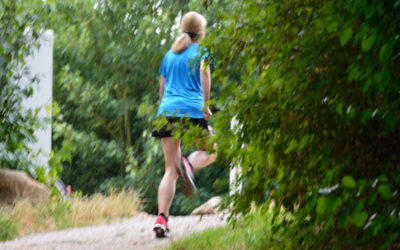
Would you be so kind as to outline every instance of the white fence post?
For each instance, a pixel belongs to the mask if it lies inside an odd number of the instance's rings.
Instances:
[[[34,88],[33,96],[23,101],[22,106],[27,109],[41,108],[38,114],[39,119],[49,118],[51,121],[52,89],[53,56],[54,31],[50,30],[46,30],[39,39],[40,46],[39,49],[35,49],[31,55],[26,58],[26,67],[28,68],[30,76],[37,76],[39,80],[38,84],[34,84]],[[38,165],[48,168],[48,162],[50,158],[51,148],[51,136],[52,132],[51,123],[42,129],[36,130],[34,134],[38,141],[34,143],[33,142],[28,145],[34,154],[38,154]],[[23,82],[28,85],[29,81],[26,77]]]

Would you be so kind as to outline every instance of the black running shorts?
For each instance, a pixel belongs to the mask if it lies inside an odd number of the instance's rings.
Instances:
[[[208,123],[205,119],[201,118],[201,119],[196,118],[180,117],[166,117],[167,119],[167,124],[163,125],[160,129],[156,129],[152,132],[152,136],[158,138],[168,137],[172,137],[175,130],[181,128],[183,129],[183,132],[188,129],[188,128],[193,126],[197,126],[204,130],[204,131],[208,131]]]

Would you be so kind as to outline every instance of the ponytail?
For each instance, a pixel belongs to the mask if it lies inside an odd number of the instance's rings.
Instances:
[[[190,34],[184,33],[177,37],[171,48],[174,53],[179,53],[183,51],[187,48],[189,47],[192,42],[192,40],[189,35]]]
[[[191,11],[183,16],[181,22],[181,26],[180,30],[182,35],[178,36],[175,41],[171,48],[174,53],[180,53],[186,49],[190,46],[192,42],[197,42],[203,37],[205,33],[205,29],[207,22],[203,16],[196,12]]]

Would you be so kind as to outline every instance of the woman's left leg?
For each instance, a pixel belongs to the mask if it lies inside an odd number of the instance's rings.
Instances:
[[[181,160],[180,139],[175,140],[171,137],[166,137],[161,139],[164,153],[165,163],[165,172],[158,189],[158,206],[159,214],[162,213],[166,216],[170,215],[169,214],[169,209],[171,205],[175,192],[176,181],[178,178],[178,174],[176,169]]]

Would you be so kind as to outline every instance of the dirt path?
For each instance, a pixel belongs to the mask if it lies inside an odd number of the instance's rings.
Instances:
[[[95,250],[110,249],[157,249],[168,246],[172,241],[206,229],[225,225],[225,220],[219,215],[189,216],[182,216],[170,217],[169,221],[169,225],[171,232],[171,238],[160,239],[156,239],[152,230],[152,226],[155,220],[155,216],[142,213],[137,216],[129,219],[123,219],[119,221],[104,225],[93,226],[81,228],[76,228],[46,233],[40,234],[35,234],[11,241],[0,243],[0,249],[41,249],[39,250],[55,249],[59,250],[64,249],[91,249]]]

